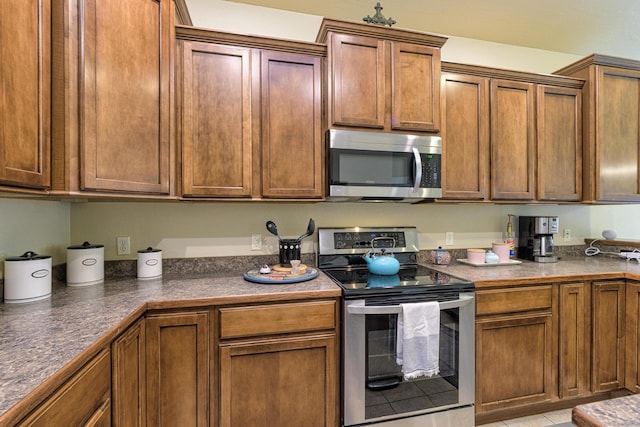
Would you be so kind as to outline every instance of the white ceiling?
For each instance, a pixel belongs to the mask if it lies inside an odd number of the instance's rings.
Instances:
[[[397,21],[396,27],[533,48],[584,56],[594,53],[606,54],[640,60],[640,0],[381,0],[382,14]],[[235,2],[339,19],[361,21],[363,17],[375,15],[376,0],[230,0]]]

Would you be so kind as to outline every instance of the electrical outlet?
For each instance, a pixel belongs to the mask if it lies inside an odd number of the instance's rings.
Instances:
[[[563,232],[563,240],[566,241],[570,241],[571,239],[571,230],[569,229],[564,229]]]
[[[130,244],[130,237],[126,236],[127,237],[117,237],[117,255],[127,255],[131,253]]]
[[[454,243],[454,232],[446,232],[445,235],[445,244],[448,245],[453,245]]]
[[[262,248],[262,235],[260,234],[252,234],[251,237],[251,250],[261,250]]]

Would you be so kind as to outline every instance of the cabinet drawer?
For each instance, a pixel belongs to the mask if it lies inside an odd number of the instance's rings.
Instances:
[[[19,426],[77,426],[91,420],[96,420],[96,416],[101,408],[109,407],[111,366],[109,350],[104,350],[88,363],[68,380],[63,386],[50,397],[24,421]]]
[[[336,305],[335,301],[313,301],[311,302],[275,304],[255,306],[220,308],[220,339],[240,337],[310,331],[312,330],[335,329],[335,321]]]
[[[477,316],[504,313],[520,312],[525,311],[551,309],[552,301],[552,285],[545,285],[543,286],[537,286],[507,289],[480,291],[477,292],[476,297],[477,304],[476,311]]]

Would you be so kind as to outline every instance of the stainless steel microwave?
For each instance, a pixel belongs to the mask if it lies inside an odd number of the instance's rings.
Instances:
[[[442,140],[437,136],[427,136],[343,130],[332,129],[327,132],[328,170],[328,193],[327,201],[397,201],[413,203],[424,200],[442,197],[441,172]]]

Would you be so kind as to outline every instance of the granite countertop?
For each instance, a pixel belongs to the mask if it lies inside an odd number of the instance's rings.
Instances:
[[[515,285],[538,284],[546,282],[556,282],[560,280],[593,280],[619,278],[627,278],[640,280],[640,262],[633,260],[628,261],[613,257],[598,256],[590,257],[581,256],[563,258],[556,263],[540,263],[529,261],[524,261],[520,264],[476,267],[458,262],[454,260],[448,265],[437,265],[429,264],[429,267],[448,274],[475,282],[477,289],[508,285]]]
[[[71,287],[59,282],[54,282],[52,296],[46,300],[20,304],[0,303],[0,406],[0,425],[3,414],[79,355],[97,343],[104,345],[117,336],[123,329],[149,309],[205,306],[233,303],[262,302],[340,296],[340,288],[321,272],[317,279],[299,283],[266,285],[248,282],[243,279],[241,274],[224,273],[199,277],[162,278],[151,280],[126,279],[105,281],[105,283],[83,287]]]
[[[572,421],[576,427],[627,427],[640,426],[640,395],[632,395],[576,406],[572,412]]]

